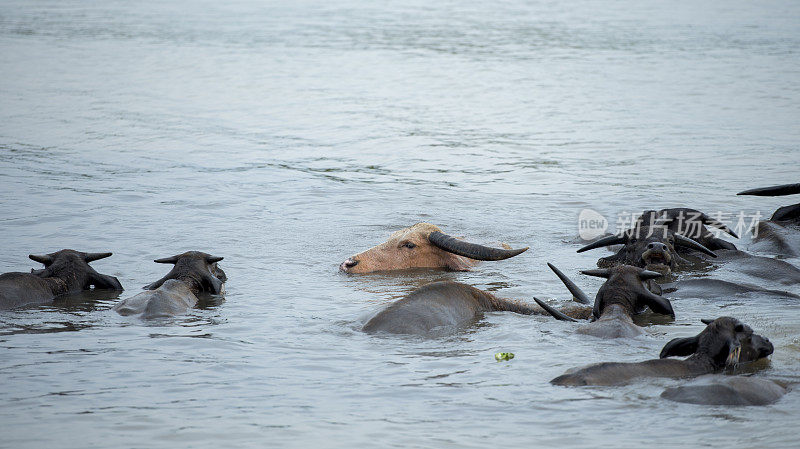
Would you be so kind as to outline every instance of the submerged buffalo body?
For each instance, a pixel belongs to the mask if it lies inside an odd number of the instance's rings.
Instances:
[[[607,279],[596,295],[592,309],[592,322],[579,328],[577,332],[604,338],[634,337],[644,333],[643,329],[635,324],[632,319],[633,315],[643,312],[648,307],[654,312],[675,317],[670,301],[653,293],[646,288],[643,283],[660,276],[662,274],[627,265],[620,265],[606,269],[581,271],[582,273]],[[587,295],[565,275],[552,264],[548,264],[569,290],[577,301],[587,305],[591,303]],[[550,306],[537,298],[533,298],[538,304],[557,319],[571,321],[575,320]]]
[[[44,269],[34,270],[30,273],[11,272],[0,275],[0,309],[8,309],[25,306],[49,303],[58,296],[90,289],[91,288],[117,290],[123,289],[116,277],[97,273],[88,263],[111,256],[113,253],[88,253],[65,249],[60,251],[44,255],[29,255],[30,259],[45,265]]]
[[[345,273],[364,273],[415,268],[439,268],[460,271],[468,270],[478,261],[493,261],[506,259],[518,255],[529,248],[515,250],[495,248],[464,242],[441,232],[437,226],[427,223],[419,223],[393,233],[386,242],[350,257],[341,264],[339,270]]]
[[[122,315],[140,315],[144,319],[176,316],[184,313],[197,304],[199,293],[223,294],[224,290],[225,274],[216,264],[224,258],[213,256],[202,252],[192,251],[168,258],[154,260],[158,263],[174,264],[173,268],[167,275],[155,282],[146,286],[147,291],[121,301],[113,309]]]
[[[772,380],[756,377],[703,375],[691,384],[666,389],[660,397],[678,402],[702,405],[755,406],[768,405],[776,402],[788,392],[787,388]]]
[[[800,256],[800,203],[781,207],[775,211],[769,220],[759,221],[755,239],[759,242],[764,250],[791,257]],[[783,185],[749,190],[738,193],[738,195],[777,196],[800,194],[800,183]]]
[[[702,320],[708,325],[701,333],[693,337],[673,339],[664,346],[658,359],[634,363],[624,363],[606,362],[573,369],[551,381],[554,385],[574,386],[623,384],[640,377],[664,377],[679,378],[694,377],[719,371],[726,367],[757,360],[769,356],[775,349],[768,339],[754,333],[750,327],[731,317],[722,317],[715,320]],[[667,359],[672,356],[690,356],[684,360]]]
[[[613,245],[623,244],[622,248],[612,256],[601,258],[598,262],[598,266],[604,267],[620,264],[632,265],[667,274],[678,266],[689,263],[682,257],[691,251],[696,251],[712,257],[717,257],[713,250],[726,249],[736,249],[735,245],[714,236],[706,225],[718,228],[738,238],[736,234],[725,225],[701,212],[686,208],[671,208],[658,211],[645,211],[636,221],[633,227],[619,235],[612,235],[597,240],[579,249],[578,252]]]
[[[541,314],[542,312],[530,306],[514,301],[498,298],[491,294],[465,284],[453,282],[434,282],[417,289],[403,298],[391,304],[374,316],[364,325],[363,330],[369,333],[382,332],[398,334],[412,334],[423,335],[451,330],[471,324],[480,317],[483,312],[498,311],[510,311],[523,314]]]

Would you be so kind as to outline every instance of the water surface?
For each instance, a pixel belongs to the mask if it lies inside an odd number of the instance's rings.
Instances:
[[[151,260],[194,249],[220,255],[229,278],[226,300],[175,319],[147,323],[112,312],[115,296],[90,295],[42,307],[1,313],[0,445],[8,447],[468,447],[504,446],[610,447],[675,446],[786,447],[794,444],[800,396],[794,391],[773,406],[758,408],[701,407],[662,401],[657,395],[673,380],[649,380],[612,388],[557,388],[547,382],[571,366],[608,360],[633,361],[655,357],[667,339],[698,333],[703,318],[734,314],[774,341],[776,351],[762,376],[796,381],[800,362],[800,320],[795,302],[755,297],[675,301],[676,322],[648,327],[648,335],[632,341],[605,341],[574,334],[574,324],[497,312],[451,337],[431,339],[364,335],[361,323],[383,305],[428,282],[445,279],[465,282],[506,297],[530,301],[533,295],[567,301],[568,293],[544,264],[553,261],[593,295],[601,280],[577,275],[608,252],[577,253],[577,213],[589,207],[611,218],[649,208],[688,206],[711,212],[768,214],[788,199],[733,196],[746,188],[798,181],[800,6],[789,2],[461,2],[236,2],[184,1],[6,1],[0,4],[0,220],[3,236],[0,271],[26,271],[35,266],[26,256],[65,248],[114,252],[114,257],[93,263],[98,271],[119,277],[129,297],[167,271]],[[464,273],[428,271],[347,277],[336,272],[341,260],[420,220],[439,224],[444,231],[482,243],[532,247],[526,254]],[[501,350],[517,354],[511,362],[496,363],[492,355]],[[723,279],[753,281],[735,273],[719,272]],[[764,284],[800,293],[797,286]]]

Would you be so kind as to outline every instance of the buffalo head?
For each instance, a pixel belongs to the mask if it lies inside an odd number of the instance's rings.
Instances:
[[[754,333],[749,326],[732,317],[722,317],[712,320],[702,320],[707,326],[701,333],[693,337],[679,338],[673,339],[665,345],[660,354],[661,359],[672,356],[691,356],[697,359],[703,359],[710,360],[715,370],[741,363],[751,362],[772,355],[774,348],[772,343],[766,338]]]
[[[680,254],[685,249],[699,251],[714,258],[718,256],[701,241],[715,248],[736,249],[733,245],[715,237],[704,225],[710,225],[721,229],[736,237],[735,233],[726,226],[702,213],[691,209],[676,208],[657,211],[646,211],[639,217],[633,227],[621,234],[608,236],[597,240],[579,249],[579,253],[592,249],[619,244],[624,245],[615,255],[600,259],[598,265],[628,264],[667,274],[684,261]]]
[[[29,255],[29,259],[43,264],[46,268],[32,271],[33,275],[43,278],[58,278],[65,282],[68,291],[88,290],[92,287],[99,289],[124,290],[116,277],[102,274],[95,271],[88,263],[111,256],[112,252],[96,253],[89,253],[76,251],[69,249],[64,249],[53,253],[42,255]]]
[[[153,260],[157,263],[171,264],[175,265],[168,274],[159,280],[144,287],[146,289],[152,290],[156,289],[169,279],[174,279],[182,281],[195,293],[204,292],[220,295],[223,291],[223,284],[227,279],[225,273],[216,264],[224,258],[197,251],[190,251],[175,256]]]
[[[592,317],[595,320],[601,317],[610,306],[615,305],[621,308],[628,317],[643,311],[647,306],[654,312],[674,317],[674,312],[669,300],[649,291],[643,284],[647,281],[661,276],[659,273],[628,265],[619,265],[606,269],[588,270],[582,271],[583,274],[605,278],[606,282],[600,287],[593,303]],[[562,272],[552,264],[547,264],[561,280],[572,294],[575,300],[584,304],[592,304],[588,296],[572,281]],[[575,321],[554,309],[535,297],[536,302],[557,319]]]
[[[393,233],[387,241],[347,259],[340,266],[340,271],[347,273],[363,273],[414,268],[441,268],[459,271],[468,270],[477,260],[488,261],[503,260],[517,255],[527,250],[528,247],[516,250],[495,248],[464,242],[443,233],[437,226],[427,223],[419,223]]]

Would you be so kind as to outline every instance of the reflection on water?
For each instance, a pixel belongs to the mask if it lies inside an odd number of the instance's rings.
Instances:
[[[596,447],[691,446],[791,447],[800,396],[793,391],[773,406],[743,410],[677,405],[658,398],[663,389],[682,382],[662,379],[597,389],[552,387],[547,381],[571,367],[602,361],[636,361],[654,358],[668,339],[698,334],[702,318],[736,315],[774,343],[776,353],[752,375],[797,382],[800,323],[795,302],[764,292],[703,296],[700,288],[672,296],[676,320],[647,319],[647,334],[634,340],[606,341],[575,333],[575,326],[546,317],[490,312],[468,329],[435,338],[364,335],[361,320],[423,284],[443,280],[463,282],[505,298],[531,302],[534,295],[570,303],[568,293],[544,263],[555,263],[588,293],[597,291],[603,280],[578,275],[610,251],[577,254],[577,213],[588,207],[607,217],[649,209],[684,206],[713,211],[771,214],[785,199],[734,196],[756,186],[797,182],[800,101],[797,5],[735,1],[716,4],[629,2],[413,2],[400,5],[306,1],[278,4],[251,1],[79,2],[10,0],[0,4],[0,218],[4,240],[0,271],[29,271],[27,255],[65,248],[115,253],[93,264],[98,271],[118,277],[127,290],[120,295],[91,291],[44,306],[1,313],[4,382],[0,390],[3,443],[10,447],[167,447],[201,445],[304,447],[481,447],[501,436],[506,446]],[[457,274],[428,269],[347,277],[336,270],[343,259],[382,241],[393,231],[420,221],[432,222],[481,244],[507,243],[532,247],[520,256]],[[205,298],[186,316],[149,322],[116,314],[110,307],[165,274],[153,258],[197,249],[225,257],[226,296]],[[755,283],[766,289],[800,294],[798,284],[759,280],[716,262],[674,275],[679,283],[698,273],[731,283]],[[497,363],[494,352],[515,352],[513,361]],[[757,248],[745,237],[736,245]]]

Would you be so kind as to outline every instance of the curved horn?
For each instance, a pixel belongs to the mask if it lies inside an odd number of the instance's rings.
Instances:
[[[726,225],[710,217],[704,213],[701,213],[701,219],[702,223],[707,225],[712,226],[724,231],[733,237],[739,239],[738,235]]]
[[[592,304],[592,302],[586,294],[573,282],[563,273],[557,268],[553,264],[547,263],[548,267],[558,276],[576,300],[581,303],[586,304]]]
[[[595,269],[591,270],[585,270],[581,271],[581,273],[586,275],[604,278],[608,279],[610,275],[610,270],[608,269]]]
[[[534,301],[547,312],[551,315],[558,320],[565,321],[578,322],[574,319],[557,310],[535,297],[534,296]]]
[[[224,257],[221,257],[208,255],[205,259],[208,264],[210,264],[218,262],[224,259]]]
[[[619,235],[612,235],[600,239],[585,246],[577,250],[578,254],[579,253],[593,249],[612,245],[626,243],[627,241],[627,237]]]
[[[53,259],[52,255],[34,255],[32,254],[28,256],[31,260],[41,263],[47,266],[53,263]]]
[[[714,319],[701,319],[701,322],[707,325],[712,323],[716,320]]]
[[[687,237],[678,234],[674,234],[675,242],[676,245],[690,248],[704,253],[716,259],[717,255],[709,249],[697,242]]]
[[[646,280],[655,279],[659,278],[663,276],[662,274],[654,271],[646,270],[642,270],[638,275],[641,280]]]
[[[432,244],[441,249],[454,254],[477,260],[488,261],[492,261],[503,260],[520,254],[526,251],[528,247],[520,249],[510,250],[489,247],[462,241],[454,238],[439,231],[434,231],[429,236],[429,240]]]
[[[796,184],[787,184],[769,187],[757,188],[744,191],[737,193],[737,195],[771,196],[782,196],[796,194],[800,194],[800,183]]]
[[[180,255],[175,255],[175,256],[164,258],[154,260],[155,263],[171,264],[175,264],[177,262],[180,257]]]
[[[104,252],[102,253],[85,253],[83,254],[84,260],[88,263],[105,258],[112,256],[113,253],[109,252]]]

